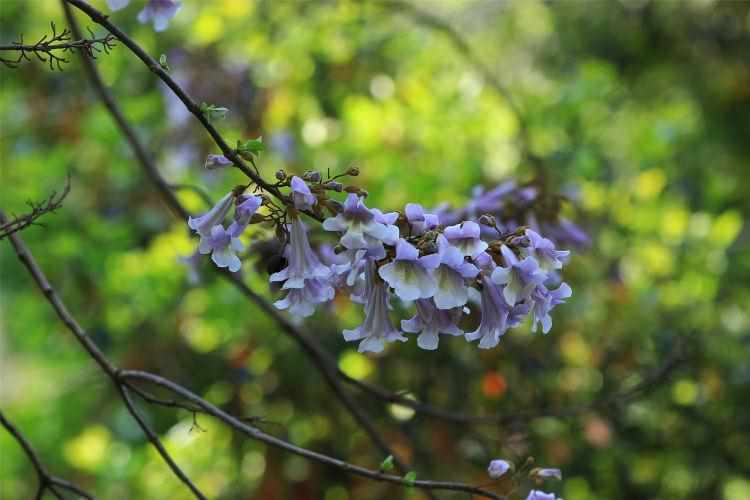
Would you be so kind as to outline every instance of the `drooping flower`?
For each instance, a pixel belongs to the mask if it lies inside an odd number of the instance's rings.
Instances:
[[[343,335],[346,341],[362,340],[358,347],[358,352],[382,352],[385,342],[399,341],[403,342],[407,340],[398,329],[393,326],[389,314],[390,308],[387,285],[376,275],[374,262],[370,260],[366,266],[365,277],[365,320],[360,326],[352,330],[344,330]]]
[[[479,254],[487,249],[488,244],[480,239],[480,227],[476,222],[470,221],[462,222],[464,223],[446,227],[443,234],[452,245],[460,250],[464,256],[475,257]]]
[[[203,167],[210,170],[229,166],[233,165],[232,161],[227,158],[223,155],[215,154],[207,154],[206,160]]]
[[[490,462],[487,470],[490,478],[494,479],[498,479],[504,475],[511,469],[511,465],[508,461],[500,459],[495,459]]]
[[[531,490],[527,496],[526,500],[562,500],[562,498],[556,497],[556,495],[552,493],[546,493],[540,490]]]
[[[397,296],[403,300],[415,300],[420,298],[424,299],[432,297],[437,290],[437,283],[432,272],[440,264],[440,254],[433,254],[421,257],[417,249],[404,239],[399,239],[396,248],[396,255],[394,260],[379,269],[379,274],[394,290]]]
[[[263,200],[260,196],[252,195],[241,195],[236,201],[236,205],[233,222],[229,226],[228,230],[232,235],[234,237],[239,237],[248,225],[252,216],[262,204]]]
[[[545,281],[547,276],[539,267],[538,263],[533,257],[529,256],[520,261],[515,255],[507,246],[503,245],[500,249],[506,264],[506,267],[498,266],[492,273],[491,278],[494,283],[501,285],[506,285],[503,289],[503,295],[508,304],[512,306],[521,301],[529,297],[533,291]]]
[[[144,8],[138,15],[138,21],[144,24],[152,21],[155,31],[160,32],[165,30],[168,26],[169,22],[177,13],[181,6],[180,0],[149,0],[148,4]]]
[[[307,317],[314,313],[316,305],[333,299],[335,292],[333,288],[328,281],[323,279],[314,278],[305,280],[303,288],[290,288],[284,298],[275,302],[274,306],[282,310],[288,309],[294,316]]]
[[[289,225],[289,241],[284,253],[288,263],[287,267],[273,274],[269,278],[271,282],[284,282],[282,289],[305,288],[305,280],[320,279],[328,279],[332,271],[326,266],[322,264],[310,246],[305,226],[298,217],[294,217]]]
[[[110,9],[110,10],[115,11],[120,10],[124,8],[129,4],[130,0],[107,0],[107,4]]]
[[[542,328],[542,332],[546,334],[550,331],[552,324],[552,320],[549,313],[555,306],[564,303],[566,299],[572,296],[572,290],[566,283],[562,283],[556,290],[549,290],[544,286],[537,287],[532,295],[533,303],[531,308],[532,322],[532,332],[536,332],[537,324],[541,322]]]
[[[195,231],[202,237],[209,237],[214,226],[222,224],[232,204],[234,196],[232,192],[230,192],[217,202],[208,212],[201,216],[196,218],[188,217],[188,226]]]
[[[416,314],[410,320],[401,320],[401,327],[404,332],[411,333],[419,333],[417,341],[419,347],[426,350],[434,350],[438,348],[439,340],[439,333],[455,336],[460,336],[464,333],[456,324],[462,313],[461,308],[450,310],[438,309],[435,304],[431,299],[418,299],[416,302]]]
[[[481,307],[482,315],[480,324],[476,330],[465,335],[466,341],[472,341],[480,339],[479,348],[488,349],[495,347],[499,342],[500,337],[504,334],[508,327],[507,321],[510,309],[503,297],[500,288],[484,275],[482,278]]]
[[[445,237],[440,235],[437,240],[438,244],[438,254],[440,258],[440,264],[433,273],[437,286],[434,296],[435,305],[440,309],[450,309],[463,306],[468,301],[468,289],[465,282],[467,278],[475,278],[480,269],[470,263],[465,261],[462,252],[457,248],[451,245]]]
[[[199,246],[199,253],[204,254],[211,253],[211,258],[216,265],[221,268],[227,267],[232,272],[238,272],[241,266],[241,262],[236,253],[244,250],[244,247],[240,240],[232,236],[221,224],[217,224],[212,228],[209,236],[201,238]]]
[[[413,203],[408,203],[405,207],[405,215],[410,227],[412,236],[418,236],[438,226],[440,222],[437,215],[433,214],[425,213],[424,209],[421,205]]]
[[[563,262],[571,252],[556,250],[554,243],[550,240],[541,236],[536,232],[528,228],[525,233],[529,241],[529,246],[525,248],[526,254],[535,257],[538,262],[541,269],[545,271],[551,271],[563,268]]]
[[[393,225],[395,218],[390,214],[382,214],[378,209],[368,209],[365,205],[363,199],[350,192],[345,201],[342,212],[331,218],[326,219],[323,224],[324,230],[342,232],[341,244],[349,250],[368,249],[371,256],[376,259],[382,259],[386,254],[382,244],[395,245],[399,236],[398,226]]]
[[[317,198],[312,193],[306,182],[298,176],[293,176],[290,183],[292,200],[296,208],[300,210],[310,210],[317,202]]]

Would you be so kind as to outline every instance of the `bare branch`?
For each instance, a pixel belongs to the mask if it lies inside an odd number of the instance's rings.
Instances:
[[[58,195],[54,190],[44,202],[34,202],[30,200],[27,203],[32,210],[7,222],[0,224],[0,240],[11,234],[26,228],[31,225],[40,224],[35,221],[45,214],[53,212],[62,206],[63,201],[70,191],[70,176],[68,175],[65,186],[62,192]]]
[[[67,53],[73,50],[78,50],[89,57],[94,58],[101,52],[108,53],[115,47],[115,37],[111,34],[101,37],[97,37],[90,31],[90,38],[78,37],[74,41],[68,28],[58,33],[54,23],[50,23],[52,32],[51,36],[45,35],[34,44],[23,44],[23,36],[19,36],[19,40],[9,45],[0,45],[0,52],[13,52],[17,53],[16,59],[8,59],[0,57],[0,63],[11,68],[17,67],[23,60],[31,61],[30,55],[35,56],[39,61],[48,63],[51,70],[62,70],[63,65],[70,61],[64,57],[60,56],[55,52]]]
[[[35,498],[42,498],[45,492],[49,491],[59,499],[63,498],[58,489],[70,491],[88,500],[93,500],[95,497],[76,485],[66,480],[57,477],[50,474],[44,466],[29,442],[17,428],[6,418],[4,414],[0,410],[0,423],[11,435],[19,444],[31,462],[37,474],[38,480],[38,486]]]

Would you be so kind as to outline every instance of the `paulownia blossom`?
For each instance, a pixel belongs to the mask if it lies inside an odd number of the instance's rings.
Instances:
[[[167,28],[170,21],[176,14],[182,6],[180,0],[149,0],[145,7],[138,13],[138,20],[143,24],[152,22],[155,31],[159,32],[163,31]],[[116,11],[125,8],[130,2],[130,0],[107,0],[107,4],[111,10]]]
[[[401,327],[404,332],[411,333],[418,333],[417,343],[420,348],[427,350],[434,350],[438,348],[439,342],[439,334],[444,334],[454,336],[460,336],[465,333],[457,326],[456,322],[461,318],[462,312],[461,308],[449,310],[441,309],[437,308],[432,299],[420,299],[415,302],[416,306],[416,312],[415,316],[408,320],[401,320]]]
[[[431,298],[437,291],[437,282],[433,273],[440,263],[440,254],[432,254],[420,257],[417,249],[404,239],[400,239],[396,247],[395,259],[379,269],[379,274],[394,290],[397,296],[403,300],[413,300]]]

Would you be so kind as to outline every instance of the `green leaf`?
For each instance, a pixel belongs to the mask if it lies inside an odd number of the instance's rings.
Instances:
[[[253,139],[243,142],[238,141],[236,150],[239,155],[248,160],[251,160],[253,156],[258,156],[259,153],[265,150],[265,146],[262,140],[262,136],[257,139]]]
[[[214,121],[224,119],[229,110],[228,108],[216,106],[212,104],[208,104],[204,102],[200,106],[200,110],[203,115],[210,121]]]
[[[409,471],[404,477],[404,479],[408,485],[413,487],[416,480],[417,476],[416,472],[412,471]]]
[[[383,471],[389,471],[393,470],[394,466],[394,459],[392,455],[388,455],[383,461],[380,465],[380,470]]]
[[[166,71],[170,71],[171,69],[168,64],[167,62],[167,58],[166,54],[161,54],[159,61],[160,66]]]

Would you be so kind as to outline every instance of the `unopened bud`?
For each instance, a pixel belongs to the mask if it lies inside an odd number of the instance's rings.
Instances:
[[[282,181],[286,179],[286,173],[283,169],[279,169],[281,170],[276,171],[275,176],[277,180]]]
[[[491,215],[488,214],[484,214],[480,216],[479,221],[480,224],[492,227],[495,227],[497,223],[495,217]]]
[[[321,178],[321,175],[319,171],[316,171],[312,170],[314,171],[307,171],[303,174],[303,178],[308,181],[311,182],[316,182],[314,183],[320,182]]]
[[[343,184],[339,182],[334,181],[330,181],[325,184],[326,189],[332,190],[338,192],[342,192],[344,188]]]
[[[352,176],[358,176],[360,172],[358,168],[356,167],[350,167],[348,171],[347,170],[347,175]]]

